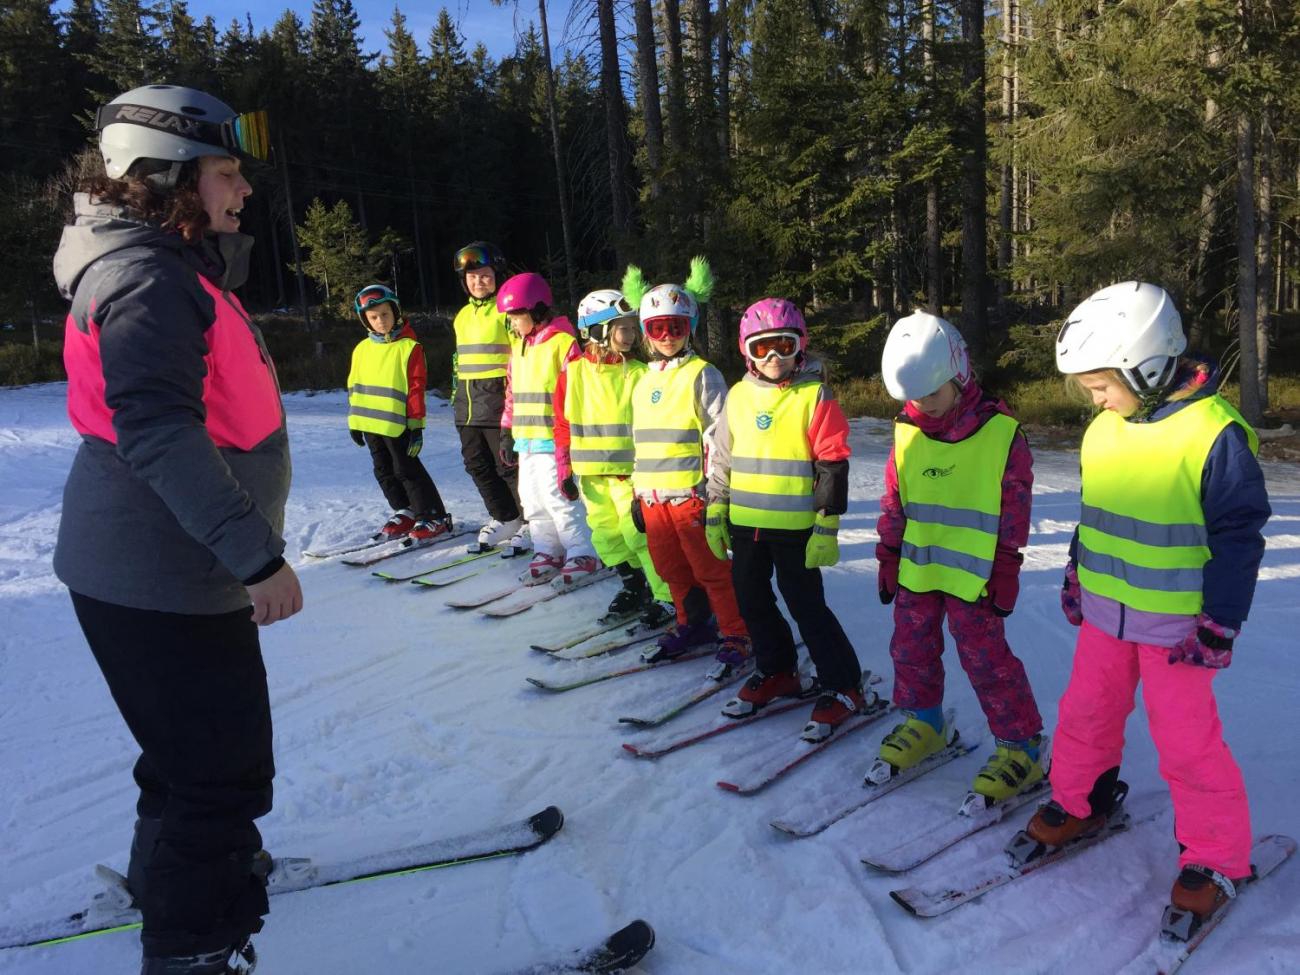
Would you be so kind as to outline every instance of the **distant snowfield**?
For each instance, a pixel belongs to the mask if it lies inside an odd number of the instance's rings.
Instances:
[[[532,690],[523,678],[606,666],[545,660],[527,645],[565,638],[600,613],[615,589],[610,581],[501,621],[443,607],[447,595],[502,585],[519,562],[494,564],[483,575],[443,591],[383,584],[363,570],[302,558],[303,548],[328,544],[380,523],[386,514],[365,453],[347,439],[343,393],[286,396],[295,465],[285,553],[300,574],[307,602],[302,615],[262,631],[275,720],[276,807],[260,824],[272,852],[329,860],[434,839],[558,805],[568,816],[564,831],[546,846],[523,857],[277,898],[258,944],[262,973],[500,973],[581,945],[641,916],[656,926],[659,943],[638,970],[659,975],[787,973],[1103,973],[1124,971],[1156,928],[1178,860],[1169,804],[1139,702],[1124,766],[1134,807],[1162,812],[1133,833],[935,920],[912,919],[887,897],[891,888],[929,881],[995,852],[1027,813],[901,878],[875,875],[858,861],[867,848],[921,833],[956,807],[988,749],[988,733],[972,691],[950,650],[948,695],[964,737],[984,736],[980,750],[810,839],[790,840],[767,825],[809,795],[855,790],[887,726],[862,732],[754,798],[726,794],[713,784],[754,745],[799,731],[803,710],[648,763],[624,754],[618,717],[700,679],[691,664],[552,696]],[[5,921],[55,916],[84,907],[96,888],[92,867],[99,861],[124,869],[134,811],[133,747],[50,567],[65,475],[78,442],[64,415],[63,384],[0,390],[0,907]],[[1232,668],[1215,681],[1228,742],[1245,771],[1257,833],[1300,831],[1294,718],[1300,687],[1300,469],[1272,464],[1267,470],[1275,515],[1255,604]],[[1028,669],[1050,731],[1070,670],[1074,632],[1060,616],[1056,592],[1078,508],[1077,454],[1042,451],[1036,457],[1034,528],[1009,639]],[[841,532],[842,563],[826,574],[829,598],[867,667],[892,680],[887,647],[892,615],[876,599],[874,524],[889,434],[887,423],[853,422],[852,501]],[[1247,896],[1187,969],[1191,973],[1295,973],[1300,968],[1300,865],[1289,864]],[[0,973],[135,973],[137,936],[117,934],[47,949],[0,952]],[[434,404],[423,456],[452,512],[476,525],[482,516],[445,404]],[[717,712],[710,702],[667,727],[686,726]]]

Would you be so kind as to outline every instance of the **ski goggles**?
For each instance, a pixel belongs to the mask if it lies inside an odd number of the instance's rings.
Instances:
[[[271,143],[268,112],[261,110],[240,114],[219,123],[205,121],[160,109],[124,103],[115,103],[101,107],[96,114],[96,129],[101,130],[112,124],[126,123],[146,127],[185,139],[225,149],[235,156],[265,162],[271,157]]]
[[[799,353],[800,337],[796,332],[778,332],[755,335],[745,341],[745,353],[748,358],[760,363],[773,355],[782,360],[792,359]]]
[[[456,253],[454,261],[456,273],[461,273],[482,268],[494,268],[496,261],[496,255],[490,252],[485,248],[471,245],[461,249]]]
[[[665,316],[652,319],[643,323],[644,330],[648,337],[655,340],[678,339],[684,338],[690,334],[690,319],[683,316]]]
[[[397,303],[396,296],[386,288],[372,288],[361,291],[356,300],[357,306],[362,310],[385,303]]]

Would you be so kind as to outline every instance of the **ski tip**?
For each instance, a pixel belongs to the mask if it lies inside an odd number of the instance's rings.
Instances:
[[[527,676],[525,679],[528,684],[538,689],[548,691],[553,690],[552,686],[546,683],[544,680]]]
[[[633,717],[619,717],[618,723],[631,725],[635,727],[651,727],[654,723],[641,718]]]
[[[638,919],[610,935],[594,953],[576,967],[575,971],[605,975],[618,975],[640,962],[655,944],[655,931],[646,921]]]
[[[721,780],[716,782],[717,787],[723,790],[738,794],[742,792],[741,787],[733,783]]]
[[[801,838],[807,834],[794,825],[780,820],[771,821],[769,825],[773,827],[776,831],[793,838]]]
[[[914,905],[909,902],[906,897],[907,890],[891,890],[888,895],[909,913],[913,916],[921,916]]]
[[[551,805],[529,818],[529,822],[532,829],[543,839],[548,838],[559,832],[564,824],[564,814],[557,806]]]

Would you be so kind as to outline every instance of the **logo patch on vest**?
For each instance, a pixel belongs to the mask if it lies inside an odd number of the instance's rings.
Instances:
[[[652,393],[650,399],[651,403],[655,404],[659,403],[662,397],[662,389],[655,389]]]
[[[948,476],[955,468],[955,464],[945,468],[933,467],[925,469],[922,473],[924,477],[934,479]]]
[[[769,429],[774,418],[770,412],[761,412],[756,415],[756,426],[761,431],[765,431]]]

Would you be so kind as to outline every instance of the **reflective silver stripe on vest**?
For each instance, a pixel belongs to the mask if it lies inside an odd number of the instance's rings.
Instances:
[[[552,404],[553,400],[553,395],[545,392],[517,392],[512,395],[513,403],[548,404]]]
[[[814,498],[810,495],[772,494],[737,490],[733,488],[730,493],[730,504],[768,511],[780,511],[807,512],[813,509]]]
[[[814,534],[832,536],[837,535],[837,529],[826,527],[819,524],[814,524],[812,530]]]
[[[457,374],[462,376],[472,373],[478,373],[490,371],[501,371],[505,369],[505,363],[465,363],[458,360],[457,367]]]
[[[1177,593],[1200,592],[1202,587],[1202,572],[1200,568],[1157,568],[1135,565],[1119,558],[1090,550],[1081,542],[1079,546],[1079,564],[1091,572],[1121,580],[1134,587],[1156,591]]]
[[[738,473],[800,477],[812,477],[814,473],[813,463],[809,460],[787,460],[733,456],[731,470]]]
[[[639,457],[635,459],[635,471],[641,473],[659,473],[693,471],[700,469],[701,463],[699,456],[691,456],[689,457],[647,458]]]
[[[359,416],[386,422],[391,422],[405,427],[407,420],[406,413],[395,413],[354,405],[349,410],[349,416]]]
[[[630,437],[632,433],[632,424],[588,424],[570,423],[570,432],[573,437]]]
[[[589,449],[571,449],[570,454],[571,463],[632,463],[635,459],[635,455],[632,449],[615,450]]]
[[[635,443],[658,443],[691,444],[699,443],[701,439],[700,431],[696,429],[664,429],[642,428],[635,431],[634,437]]]
[[[1085,503],[1082,507],[1081,524],[1106,534],[1142,544],[1158,547],[1193,546],[1207,546],[1208,538],[1205,526],[1185,523],[1175,524],[1159,524],[1112,513]]]
[[[953,527],[977,529],[986,533],[996,535],[999,529],[999,515],[986,513],[971,509],[954,508],[940,505],[912,502],[904,504],[904,516],[910,520]]]
[[[901,557],[919,566],[935,564],[967,572],[985,579],[990,578],[993,568],[993,561],[983,559],[964,553],[934,545],[920,546],[904,541],[901,547]]]
[[[509,354],[512,348],[507,344],[464,344],[456,346],[458,355],[471,354]]]
[[[358,394],[385,397],[397,400],[401,402],[406,402],[407,394],[400,390],[393,388],[356,384],[351,387],[350,392]]]

